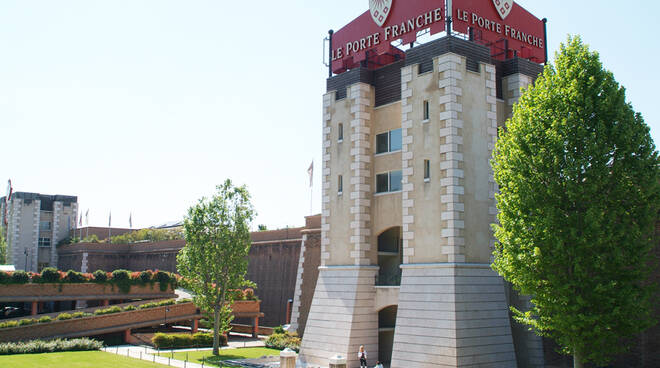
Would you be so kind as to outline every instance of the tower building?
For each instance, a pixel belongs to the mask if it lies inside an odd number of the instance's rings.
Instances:
[[[524,329],[512,328],[508,305],[523,307],[529,301],[514,294],[490,267],[495,239],[490,227],[496,221],[495,184],[490,163],[499,128],[503,126],[521,92],[541,71],[545,58],[544,23],[513,2],[507,15],[491,1],[455,1],[447,13],[444,1],[421,0],[410,3],[391,1],[370,1],[371,9],[331,37],[331,71],[323,101],[323,203],[321,245],[321,266],[303,337],[301,358],[309,364],[328,365],[328,359],[338,353],[348,358],[349,367],[358,367],[357,347],[364,345],[372,362],[385,361],[393,367],[490,367],[543,366],[541,340]],[[397,39],[407,46],[426,28],[433,34],[450,29],[447,36],[403,50],[390,44]],[[359,32],[368,28],[368,40]],[[522,29],[520,22],[531,25]]]
[[[76,228],[77,211],[78,211],[77,197],[60,195],[45,195],[37,193],[16,192],[11,195],[8,201],[4,197],[0,199],[2,227],[6,224],[7,250],[7,261],[19,270],[39,272],[46,267],[57,267],[57,244],[68,237],[71,229]]]

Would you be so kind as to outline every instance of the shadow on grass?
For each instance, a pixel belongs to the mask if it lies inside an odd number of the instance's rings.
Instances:
[[[238,360],[247,359],[243,356],[235,355],[225,355],[217,356],[209,355],[211,356],[206,356],[196,360],[197,363],[200,364],[204,363],[206,365],[210,365],[220,367],[234,367],[234,365],[227,364],[222,362],[229,360]]]

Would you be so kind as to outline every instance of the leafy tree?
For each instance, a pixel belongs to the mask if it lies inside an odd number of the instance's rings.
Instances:
[[[266,225],[262,224],[261,224],[259,225],[258,226],[258,231],[267,231],[268,229]]]
[[[7,245],[5,237],[5,231],[4,227],[0,224],[0,264],[6,264],[7,262]]]
[[[627,339],[652,325],[652,288],[647,284],[649,253],[653,246],[653,229],[660,209],[658,155],[648,127],[625,99],[625,89],[616,82],[611,72],[604,70],[597,53],[589,50],[579,37],[569,38],[557,54],[554,67],[548,66],[535,83],[524,92],[496,146],[493,165],[500,192],[498,196],[499,224],[495,229],[498,241],[493,268],[523,294],[532,296],[534,306],[531,311],[523,313],[514,309],[515,318],[557,341],[565,354],[574,354],[574,365],[579,368],[585,363],[605,364],[625,349]]]
[[[195,295],[195,303],[203,309],[213,320],[213,354],[217,355],[219,351],[219,333],[228,331],[232,313],[228,306],[233,297],[229,290],[252,284],[244,279],[247,271],[249,249],[251,245],[250,234],[250,224],[254,216],[254,211],[250,201],[250,196],[245,186],[234,187],[230,180],[226,180],[223,184],[217,187],[217,193],[210,199],[203,198],[194,206],[190,208],[184,222],[186,245],[177,256],[177,269]]]

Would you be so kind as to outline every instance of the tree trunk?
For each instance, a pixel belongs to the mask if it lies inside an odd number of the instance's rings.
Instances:
[[[582,368],[584,367],[583,363],[582,354],[576,350],[575,349],[573,358],[574,362],[574,368]]]
[[[213,355],[219,355],[219,336],[220,314],[220,308],[217,304],[214,308],[214,318],[213,339]]]

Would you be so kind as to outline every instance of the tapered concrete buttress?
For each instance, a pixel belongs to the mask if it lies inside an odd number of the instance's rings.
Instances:
[[[371,356],[378,357],[378,314],[374,309],[375,292],[375,278],[379,267],[369,266],[332,266],[330,267],[321,267],[313,300],[308,319],[300,352],[300,360],[304,363],[328,366],[330,358],[339,354],[347,358],[348,367],[360,366],[357,356],[358,348],[363,345]]]
[[[444,264],[402,265],[403,271],[393,349],[392,368],[427,367],[492,367],[504,368],[517,366],[503,281],[487,264]]]

